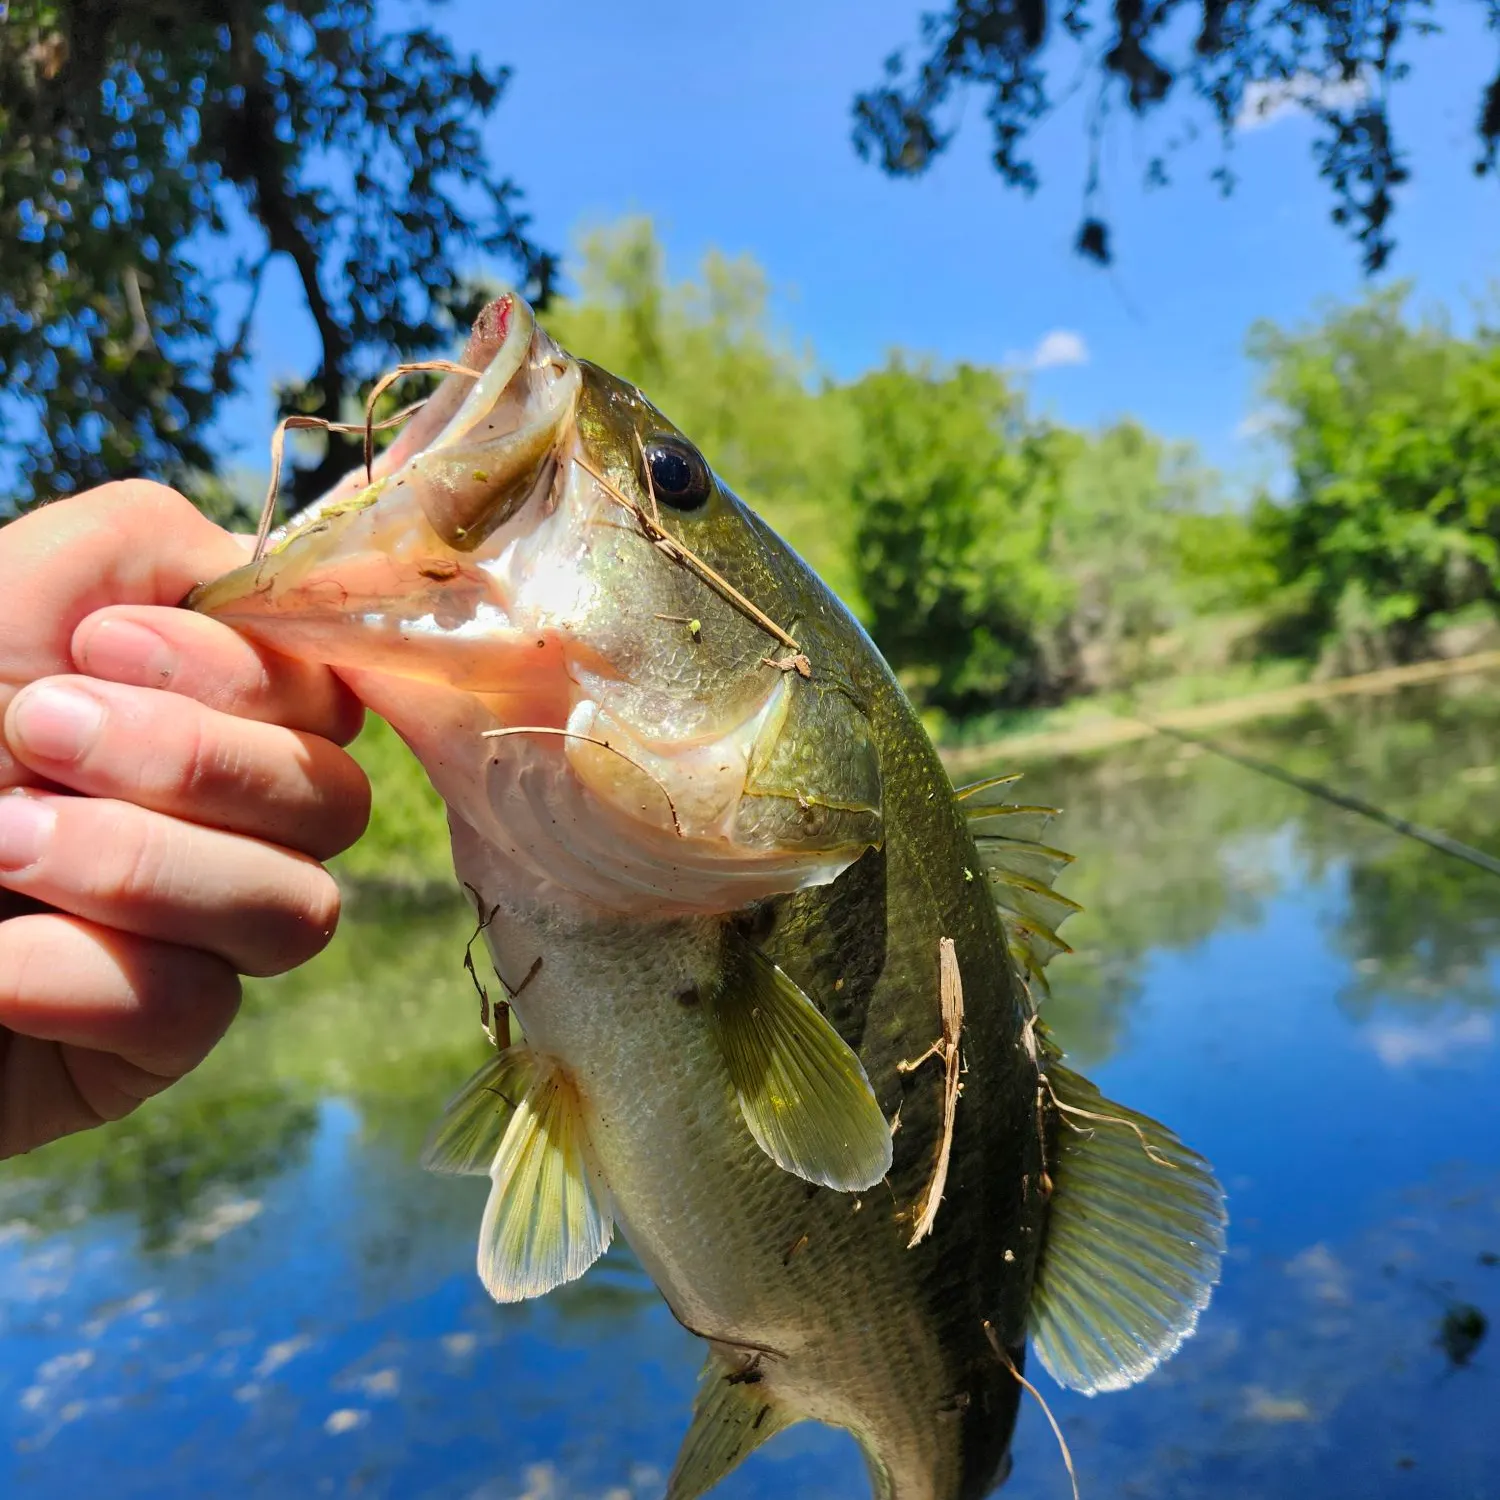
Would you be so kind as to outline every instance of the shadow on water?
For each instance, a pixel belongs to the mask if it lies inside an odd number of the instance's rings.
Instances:
[[[1499,881],[1198,750],[1166,741],[1029,769],[1025,797],[1068,809],[1050,835],[1080,857],[1062,884],[1086,909],[1064,932],[1078,952],[1055,965],[1054,1030],[1108,1092],[1165,1118],[1217,1161],[1231,1194],[1232,1252],[1217,1300],[1183,1354],[1137,1391],[1087,1402],[1043,1386],[1068,1430],[1086,1496],[1500,1496],[1500,1357],[1487,1331],[1500,1311]],[[473,1246],[485,1183],[426,1178],[414,1161],[441,1103],[483,1055],[475,995],[460,961],[474,922],[456,894],[421,901],[365,891],[329,952],[297,974],[251,987],[240,1023],[200,1073],[121,1125],[39,1151],[0,1177],[0,1493],[76,1495],[80,1466],[109,1469],[114,1494],[535,1496],[657,1494],[685,1423],[699,1355],[622,1250],[574,1287],[532,1306],[494,1308],[474,1281]],[[1239,747],[1500,853],[1500,704],[1488,679],[1338,704],[1231,733]],[[865,1493],[863,1470],[847,1437],[802,1427],[771,1444],[723,1487],[727,1496]],[[1008,1497],[1068,1493],[1044,1422],[1024,1418]]]

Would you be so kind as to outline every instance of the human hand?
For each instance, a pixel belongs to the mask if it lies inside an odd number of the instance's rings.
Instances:
[[[334,930],[340,905],[336,884],[319,863],[355,841],[368,817],[369,789],[361,769],[342,749],[362,722],[360,705],[334,675],[255,647],[218,622],[173,607],[192,587],[245,561],[245,546],[163,486],[131,480],[46,506],[0,529],[0,1159],[125,1114],[196,1066],[224,1033],[239,1004],[239,976],[283,973],[320,951]]]

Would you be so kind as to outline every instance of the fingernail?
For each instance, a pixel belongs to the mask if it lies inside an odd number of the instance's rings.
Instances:
[[[127,620],[105,620],[88,632],[82,644],[78,665],[82,671],[104,679],[154,688],[164,687],[171,679],[177,667],[177,654],[160,635],[147,628]]]
[[[42,857],[56,821],[55,812],[49,805],[24,794],[9,793],[0,796],[0,870],[17,871],[34,864]]]
[[[104,706],[91,695],[78,689],[55,684],[43,684],[26,688],[17,696],[11,714],[11,737],[18,747],[36,757],[62,763],[70,763],[81,759],[96,741],[104,719]]]

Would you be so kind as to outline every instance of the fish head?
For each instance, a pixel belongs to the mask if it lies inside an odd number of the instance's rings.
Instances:
[[[455,373],[368,474],[362,470],[275,535],[261,558],[194,592],[189,604],[288,655],[333,666],[411,744],[449,808],[459,864],[519,865],[511,874],[610,911],[725,911],[775,893],[831,880],[880,838],[880,770],[866,704],[842,664],[858,630],[793,553],[721,483],[695,445],[634,387],[558,347],[519,297],[502,297],[482,312]]]

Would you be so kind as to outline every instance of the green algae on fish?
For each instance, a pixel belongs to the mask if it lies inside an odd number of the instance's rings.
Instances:
[[[695,447],[633,387],[558,348],[510,296],[483,312],[460,362],[482,375],[450,378],[375,467],[376,499],[351,510],[348,485],[283,532],[273,553],[198,591],[193,604],[287,654],[332,665],[408,742],[448,807],[456,874],[475,897],[499,972],[530,976],[507,1001],[523,1036],[495,1054],[454,1099],[427,1152],[435,1168],[490,1175],[478,1270],[497,1300],[529,1298],[582,1274],[620,1229],[681,1322],[710,1345],[694,1417],[668,1488],[674,1500],[700,1495],[773,1433],[807,1418],[849,1429],[865,1451],[876,1493],[899,1500],[969,1500],[1005,1478],[1028,1340],[1060,1383],[1092,1394],[1141,1380],[1191,1332],[1217,1278],[1224,1237],[1223,1196],[1206,1163],[1159,1123],[1108,1100],[1065,1065],[1036,1008],[1072,902],[1051,888],[1070,858],[1041,840],[1051,810],[1011,803],[1006,778],[955,792],[900,687],[858,624],[791,550],[720,483]]]

